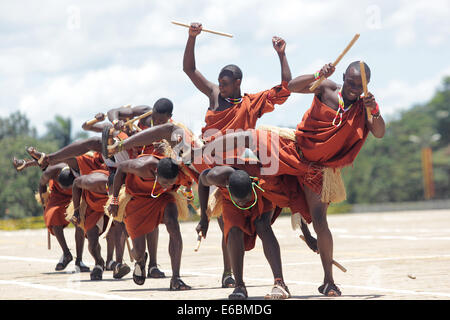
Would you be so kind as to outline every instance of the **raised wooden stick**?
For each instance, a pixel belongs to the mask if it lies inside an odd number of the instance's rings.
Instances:
[[[366,97],[368,93],[367,82],[364,63],[363,61],[360,61],[360,70],[363,87],[364,95],[364,97]],[[368,119],[371,119],[372,117],[370,110],[370,108],[366,107],[367,115]]]
[[[334,260],[331,262],[343,272],[347,272],[347,269],[340,264]],[[306,240],[304,236],[302,235],[298,236],[306,243]]]
[[[356,34],[350,42],[343,51],[334,62],[332,65],[335,67],[340,61],[343,57],[350,49],[353,45],[358,39],[360,35],[361,34]],[[325,77],[322,76],[322,77],[314,82],[310,88],[310,90],[311,92],[315,90],[325,78]]]
[[[198,251],[201,243],[202,237],[202,232],[200,231],[197,238],[197,245],[195,249],[193,250],[196,252]]]
[[[208,29],[202,28],[202,31],[211,33],[215,34],[232,38],[234,36],[231,34],[225,33]],[[171,23],[177,25],[185,27],[190,28],[190,25],[188,24],[183,23],[175,21],[171,21]]]

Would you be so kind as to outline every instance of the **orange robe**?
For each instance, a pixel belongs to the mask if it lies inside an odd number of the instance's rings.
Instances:
[[[315,95],[312,105],[304,115],[302,121],[297,127],[296,136],[297,144],[306,160],[324,167],[340,168],[352,164],[363,145],[367,137],[369,130],[366,124],[367,122],[366,110],[362,99],[358,100],[349,110],[343,114],[342,124],[338,127],[333,126],[332,122],[335,116],[336,111],[320,101]]]
[[[94,170],[107,170],[107,167],[104,162],[101,153],[97,152],[94,152],[93,156],[88,155],[84,154],[80,156],[76,157],[80,172],[80,175],[85,175],[90,173]]]
[[[264,195],[262,191],[255,187],[258,198],[256,205],[250,209],[244,210],[237,208],[232,202],[227,188],[219,187],[220,190],[224,198],[223,203],[223,211],[222,215],[224,224],[224,229],[225,241],[227,241],[229,232],[232,227],[238,227],[244,233],[244,247],[246,251],[248,251],[254,248],[257,234],[256,233],[255,220],[260,217],[264,213],[270,211],[273,209],[272,203]],[[276,217],[272,217],[272,223],[273,223]],[[249,205],[254,202],[250,202]]]
[[[156,179],[145,179],[136,175],[128,173],[125,180],[126,192],[132,196],[125,209],[125,215],[124,220],[127,231],[132,240],[153,231],[159,224],[163,223],[164,213],[166,206],[170,203],[175,203],[175,198],[167,192],[176,191],[181,185],[188,186],[192,186],[192,179],[180,170],[175,184],[170,189],[165,192],[158,182],[156,182],[155,189],[153,193],[155,195],[162,194],[156,198],[151,197],[152,190]],[[152,155],[155,157],[162,158],[158,156]],[[140,157],[149,155],[140,155]]]
[[[284,80],[281,84],[270,89],[254,94],[244,94],[242,102],[225,110],[219,111],[208,110],[205,119],[206,124],[204,128],[202,128],[202,136],[205,142],[209,142],[215,138],[206,132],[211,129],[218,129],[222,134],[226,134],[226,130],[235,130],[240,129],[245,130],[255,128],[257,120],[265,113],[273,112],[275,104],[283,104],[291,94],[287,87],[288,83]]]
[[[51,179],[49,182],[49,187],[50,193],[47,204],[44,211],[43,215],[45,224],[49,231],[54,235],[52,229],[53,226],[66,226],[70,223],[65,219],[66,210],[70,203],[72,199],[72,188],[64,189],[59,185],[57,181]]]
[[[369,131],[366,125],[366,112],[362,100],[357,101],[350,110],[344,113],[342,123],[338,128],[332,124],[336,112],[315,97],[311,107],[305,114],[296,131],[296,141],[280,137],[270,132],[255,130],[253,137],[256,144],[258,158],[261,160],[263,166],[267,167],[271,166],[264,158],[264,154],[271,154],[272,160],[278,162],[278,171],[272,176],[260,176],[269,183],[265,184],[266,190],[272,193],[274,203],[278,206],[290,199],[287,203],[293,213],[300,212],[307,222],[311,221],[310,214],[303,189],[305,185],[319,194],[322,188],[322,169],[327,167],[338,168],[352,164],[366,139]],[[284,187],[279,186],[280,182]],[[261,155],[260,150],[264,150]]]
[[[86,202],[87,206],[85,216],[85,228],[86,232],[96,226],[97,222],[103,217],[105,217],[103,227],[100,233],[101,235],[105,229],[109,218],[105,215],[104,208],[109,198],[107,194],[98,193],[86,190],[82,190],[82,197]],[[109,176],[109,171],[100,169],[91,171],[90,173],[101,173]]]
[[[307,204],[303,189],[298,182],[297,177],[289,175],[261,175],[261,164],[244,164],[242,165],[233,165],[234,168],[244,170],[251,176],[259,178],[259,186],[264,190],[263,197],[271,201],[275,208],[274,216],[272,219],[272,224],[280,213],[282,208],[289,208],[292,213],[300,213],[307,223],[311,223],[312,219]]]
[[[283,104],[290,95],[286,81],[282,81],[281,85],[278,85],[270,89],[254,94],[244,94],[242,101],[240,103],[221,111],[208,110],[205,119],[206,125],[202,129],[202,138],[207,143],[215,139],[215,137],[226,134],[228,130],[243,130],[254,129],[257,121],[262,115],[274,111],[274,104]],[[204,156],[200,158],[196,158],[192,165],[195,167],[196,171],[200,174],[203,170],[214,167],[213,159],[208,161]]]

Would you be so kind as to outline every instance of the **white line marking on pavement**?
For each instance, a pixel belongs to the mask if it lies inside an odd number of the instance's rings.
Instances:
[[[437,240],[446,240],[446,241],[450,240],[450,237],[437,237],[433,236],[431,237],[427,237],[421,236],[423,237],[411,236],[396,236],[388,235],[384,236],[364,235],[336,235],[340,238],[355,239],[372,239],[393,240],[391,239],[400,240],[416,241]]]
[[[437,292],[421,291],[394,289],[365,286],[343,285],[338,285],[342,288],[350,288],[363,290],[368,291],[373,291],[393,293],[409,295],[425,295],[445,297],[450,297],[450,293]],[[320,286],[322,283],[300,281],[290,280],[285,279],[286,285],[291,283],[301,285],[305,285]],[[269,278],[258,278],[244,277],[244,281],[259,281],[267,283],[268,286],[271,286],[273,279]],[[183,271],[183,274],[195,275],[198,276],[218,277],[221,275],[217,274],[205,273],[189,271]],[[343,297],[345,298],[345,294]]]
[[[88,296],[105,299],[124,300],[134,300],[137,298],[130,298],[119,296],[120,295],[105,294],[89,291],[84,291],[67,288],[60,288],[58,287],[32,283],[20,281],[10,280],[0,280],[0,285],[8,285],[21,286],[30,288],[43,290],[50,291],[54,291],[67,293]]]

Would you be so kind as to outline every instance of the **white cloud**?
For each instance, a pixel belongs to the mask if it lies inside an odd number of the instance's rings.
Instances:
[[[418,79],[418,81],[414,83],[404,80],[396,79],[390,80],[386,87],[374,89],[374,94],[380,103],[380,108],[384,114],[392,116],[400,111],[405,110],[415,104],[425,103],[434,95],[437,88],[441,83],[444,76],[450,76],[450,66],[432,77],[425,79]]]
[[[396,10],[385,20],[385,27],[393,31],[395,39],[395,44],[400,47],[408,46],[414,44],[419,44],[416,40],[421,40],[430,43],[437,44],[442,43],[443,40],[450,35],[450,2],[446,0],[438,0],[434,1],[422,0],[409,1],[403,0]],[[424,33],[420,38],[416,35],[420,32]]]

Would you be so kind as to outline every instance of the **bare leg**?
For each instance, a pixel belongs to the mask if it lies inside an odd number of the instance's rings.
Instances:
[[[271,293],[266,295],[265,299],[286,299],[291,297],[289,290],[284,281],[282,270],[281,255],[278,241],[272,230],[271,223],[273,212],[269,210],[269,212],[264,213],[257,219],[255,221],[256,232],[262,241],[263,249],[266,258],[271,268],[274,278],[274,286]]]
[[[182,251],[183,246],[182,241],[178,220],[178,212],[175,203],[170,203],[165,207],[164,218],[164,222],[170,238],[169,243],[169,254],[171,259],[172,269],[172,277],[179,277],[180,268]]]
[[[45,156],[42,162],[41,167],[45,167],[48,165],[53,165],[58,163],[63,162],[67,163],[72,169],[78,170],[78,165],[76,161],[75,157],[82,155],[89,151],[96,151],[101,152],[101,138],[97,137],[93,137],[84,140],[76,141],[64,147],[56,152],[49,154]],[[27,151],[35,160],[40,159],[42,154],[33,147],[28,147]]]
[[[115,246],[115,234],[114,230],[110,230],[110,231],[106,237],[107,249],[106,266],[109,270],[109,264],[113,261],[113,257]],[[111,226],[111,229],[115,227],[113,226]]]
[[[127,237],[127,236],[124,223],[113,222],[116,224],[112,227],[116,228],[114,229],[115,235],[115,244],[116,258],[116,262],[121,263],[123,262],[124,251],[125,249],[125,244]]]
[[[333,253],[333,238],[328,226],[326,214],[327,213],[328,203],[321,202],[320,195],[315,193],[305,185],[304,187],[306,198],[312,218],[313,227],[317,235],[317,244],[321,259],[324,272],[324,284],[334,284],[332,269]]]
[[[76,257],[75,264],[79,269],[80,272],[90,272],[90,268],[85,265],[82,262],[82,258],[84,249],[85,235],[83,230],[79,226],[75,226],[75,235],[76,253]]]
[[[154,230],[146,235],[147,244],[147,248],[149,253],[149,268],[150,268],[157,265],[157,251],[159,234],[159,230],[158,225]]]
[[[224,274],[226,273],[230,273],[231,271],[231,263],[228,250],[227,245],[225,241],[225,237],[223,232],[224,228],[224,225],[222,216],[219,216],[217,220],[220,228],[222,232],[222,249],[224,268]]]
[[[63,226],[52,226],[52,230],[57,240],[63,251],[64,256],[65,255],[69,255],[70,253],[69,249],[66,242],[64,235]]]
[[[77,259],[83,260],[82,259],[83,251],[84,247],[85,237],[83,229],[79,228],[81,227],[76,226],[75,235],[76,251]]]
[[[232,269],[236,280],[235,284],[235,288],[232,294],[229,295],[229,299],[235,300],[237,299],[241,300],[247,298],[247,292],[243,278],[243,266],[245,250],[244,243],[244,236],[242,230],[237,227],[232,227],[228,233],[227,244],[227,248],[229,253]]]
[[[243,275],[243,269],[244,253],[245,253],[243,232],[237,227],[232,227],[229,232],[228,235],[227,248],[230,255],[230,259],[232,267],[236,282],[236,286],[244,286]]]
[[[146,235],[143,235],[137,238],[132,239],[133,244],[132,255],[136,262],[135,267],[133,274],[133,281],[137,284],[142,286],[145,282],[145,266],[147,257],[147,253],[145,252],[146,246]]]
[[[256,232],[262,241],[263,249],[265,256],[268,261],[273,273],[274,279],[283,279],[282,271],[281,256],[279,244],[275,236],[271,227],[271,223],[272,211],[261,214],[263,215],[255,220]]]
[[[169,254],[171,259],[172,271],[172,277],[170,283],[170,290],[189,290],[192,288],[187,285],[181,280],[180,276],[180,272],[181,258],[183,246],[178,219],[178,213],[177,208],[175,203],[169,203],[166,207],[164,213],[164,222],[170,238],[169,243]]]
[[[132,238],[133,247],[132,251],[132,255],[134,259],[137,263],[141,263],[143,262],[145,257],[145,253],[146,235],[143,235],[137,238],[133,239]]]
[[[62,260],[59,261],[55,268],[56,271],[60,271],[65,269],[66,267],[73,259],[72,255],[68,247],[65,239],[63,230],[63,226],[53,226],[52,229],[53,233],[57,239],[57,240],[63,251],[63,256]]]
[[[104,266],[104,261],[101,256],[101,247],[99,241],[99,230],[96,226],[87,231],[88,245],[88,247],[89,251],[94,259],[96,265]]]

